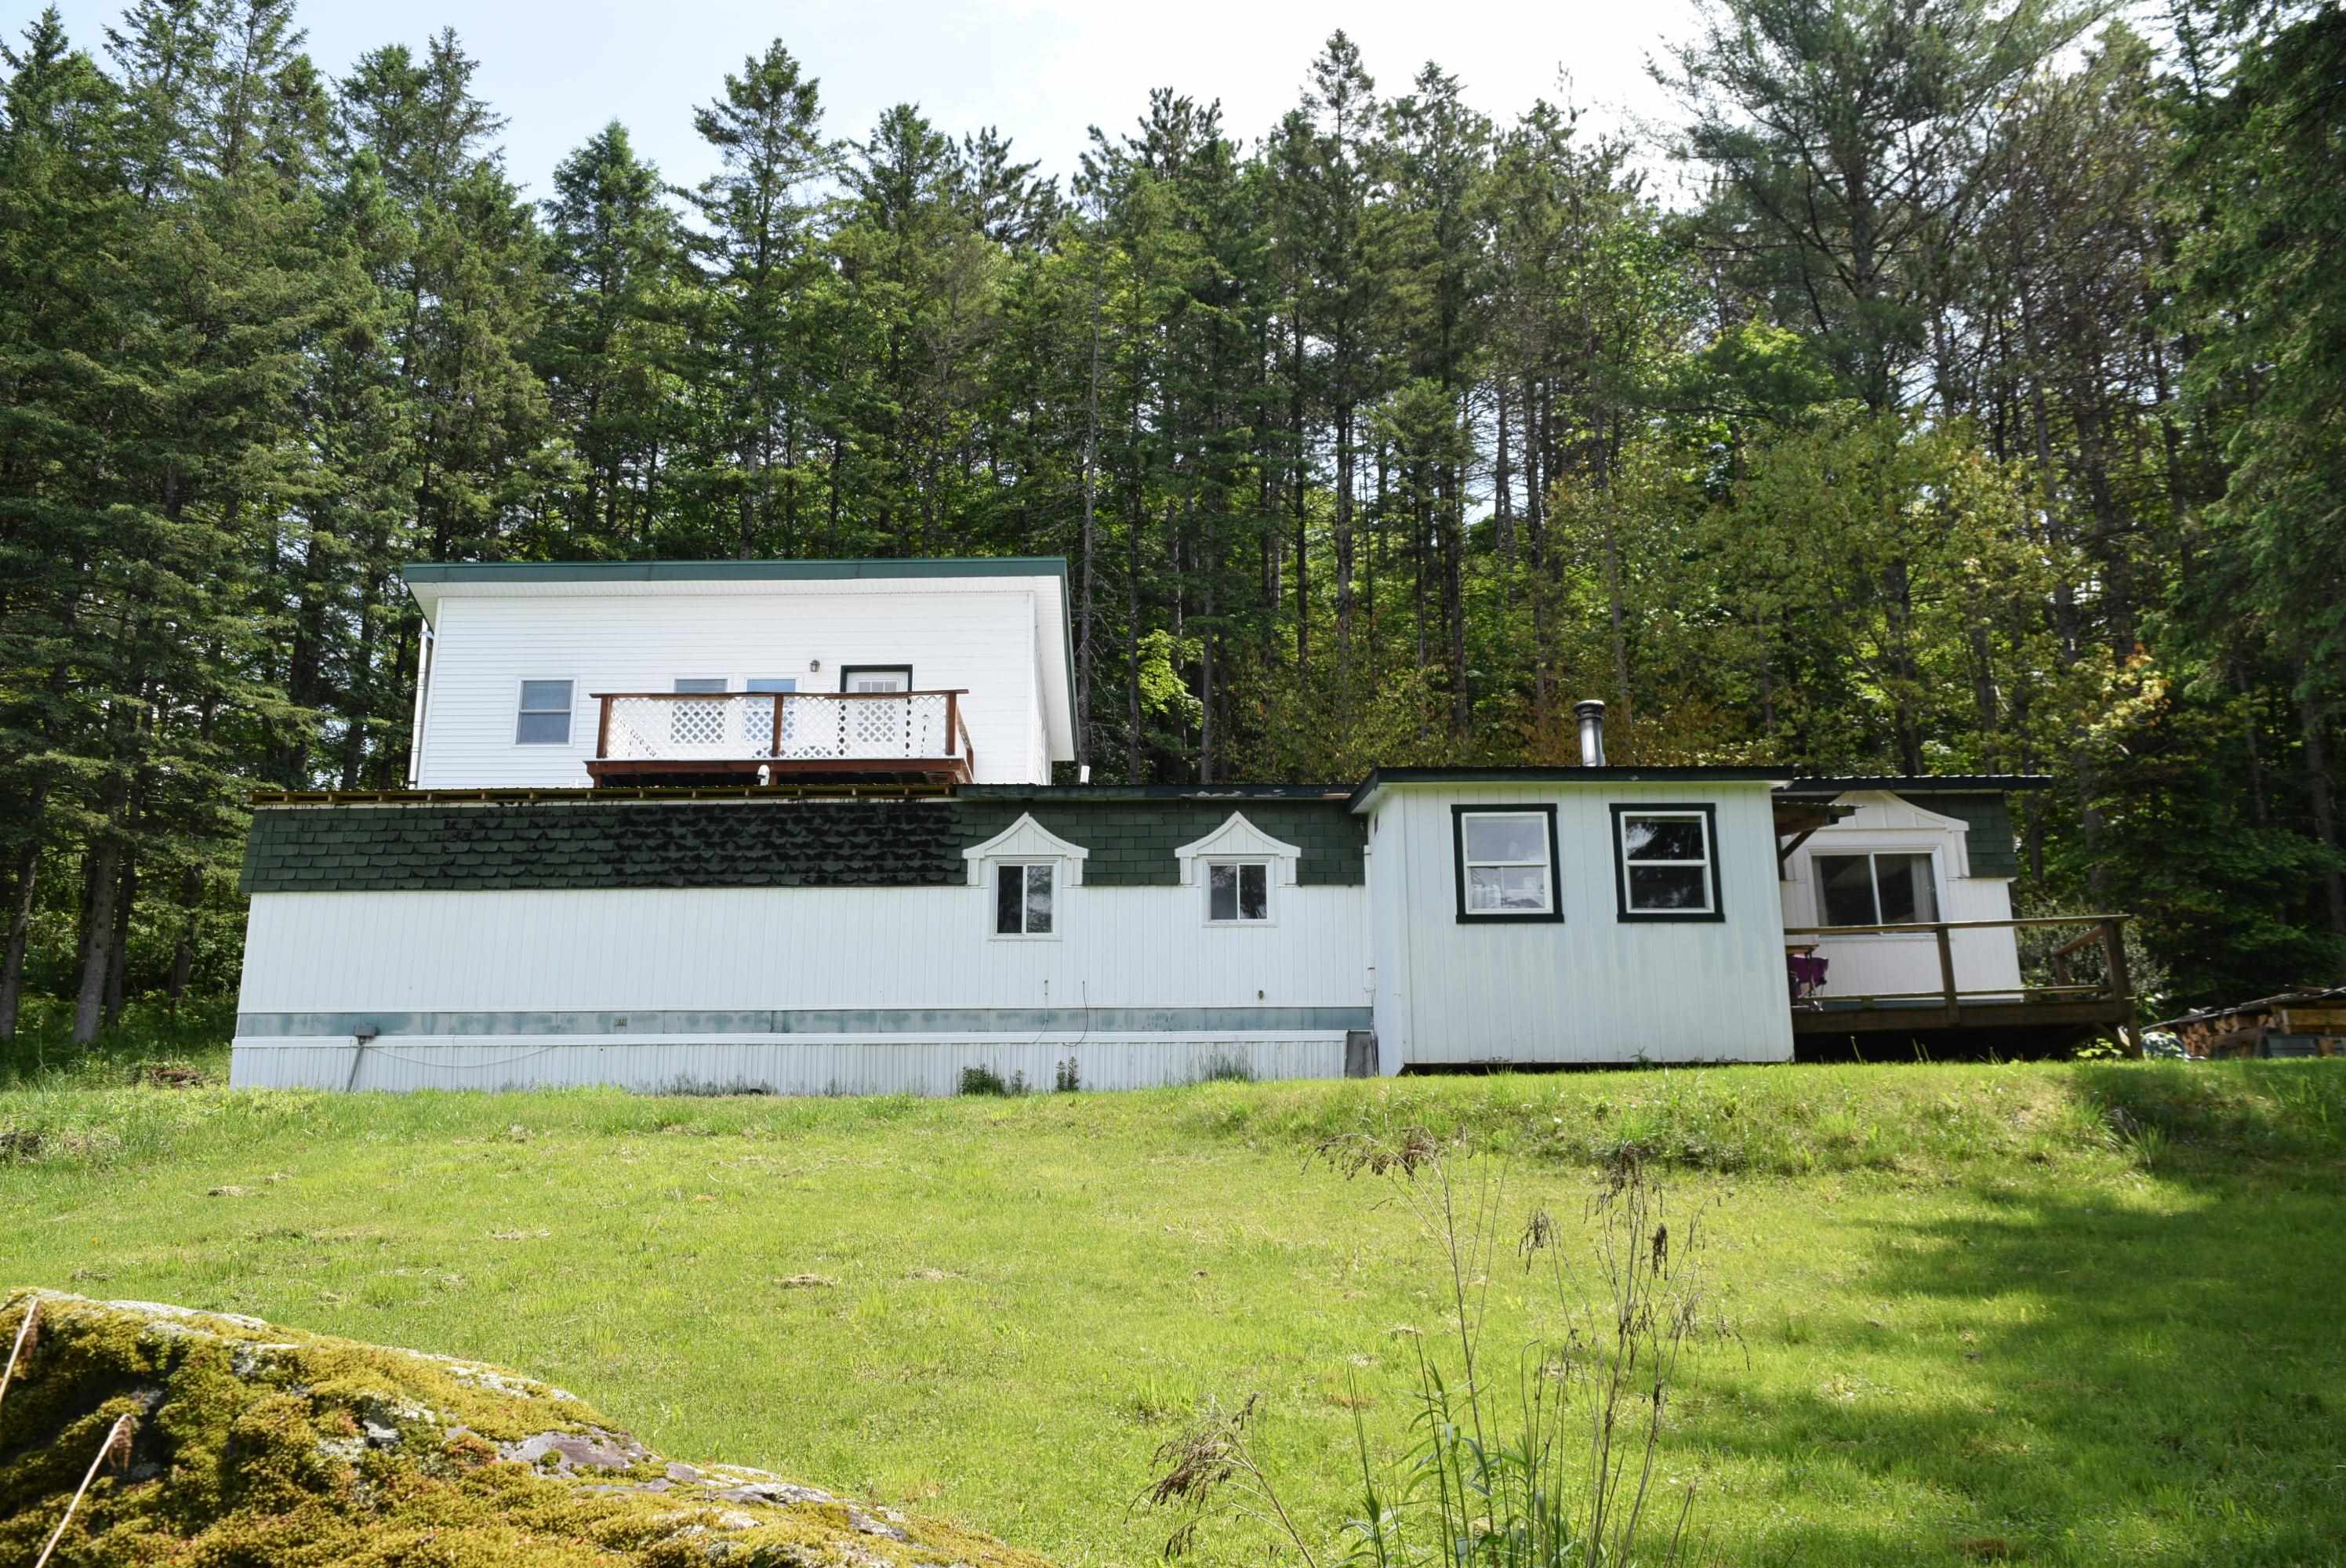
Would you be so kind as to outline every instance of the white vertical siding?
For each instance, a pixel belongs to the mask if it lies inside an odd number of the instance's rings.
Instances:
[[[1404,1063],[1788,1060],[1792,1049],[1768,785],[1542,785],[1509,783],[1393,787],[1376,806],[1377,892],[1407,911],[1405,920],[1379,925],[1379,1028],[1398,1027]],[[1617,917],[1610,807],[1616,803],[1715,804],[1724,921],[1626,923]],[[1561,866],[1562,922],[1461,922],[1456,916],[1453,805],[1556,805]]]
[[[1932,812],[1891,792],[1865,791],[1845,796],[1842,803],[1857,807],[1851,816],[1817,831],[1787,860],[1780,887],[1784,922],[1789,928],[1828,924],[1813,861],[1814,855],[1872,851],[1932,854],[1943,920],[1953,921],[2012,919],[2009,879],[1970,876],[1965,822]],[[1824,998],[1939,992],[1943,982],[1933,934],[1899,934],[1834,938],[1819,943],[1818,953],[1828,961],[1828,982],[1819,993]],[[2020,984],[2016,933],[2008,929],[1951,932],[1951,957],[1959,991],[2003,992]]]
[[[998,940],[991,935],[992,890],[981,887],[527,891],[259,893],[251,898],[240,1011],[247,1013],[804,1009],[1076,1008],[1367,1008],[1365,902],[1360,887],[1280,887],[1278,921],[1263,927],[1207,926],[1201,887],[1066,887],[1058,891],[1060,937]]]
[[[843,665],[911,665],[919,688],[967,688],[960,706],[976,752],[978,782],[1048,783],[1049,766],[1032,591],[972,580],[948,588],[782,582],[705,594],[516,596],[447,595],[439,600],[432,683],[423,718],[421,789],[585,787],[597,737],[596,692],[668,691],[678,677],[724,677],[737,691],[750,677],[792,677],[805,692],[837,692]],[[567,746],[515,744],[520,681],[565,677],[574,682],[571,739]]]
[[[239,1084],[379,1088],[531,1086],[597,1082],[641,1088],[753,1087],[784,1093],[953,1092],[964,1066],[981,1065],[1049,1088],[1060,1062],[1073,1060],[1086,1087],[1107,1088],[1191,1081],[1238,1064],[1256,1078],[1341,1075],[1345,1029],[1365,1023],[1369,1001],[1360,887],[1280,887],[1278,923],[1260,928],[1208,927],[1200,887],[1062,888],[1056,940],[997,940],[990,934],[991,891],[984,887],[262,893],[252,897],[232,1075]],[[363,1051],[351,1036],[362,1017],[382,1032]]]

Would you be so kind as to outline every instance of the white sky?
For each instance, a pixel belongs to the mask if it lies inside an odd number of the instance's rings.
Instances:
[[[823,4],[806,0],[496,0],[389,6],[350,0],[308,0],[300,13],[312,58],[336,75],[366,48],[398,40],[416,47],[443,24],[454,25],[480,66],[475,88],[506,117],[507,169],[533,196],[545,196],[555,163],[613,117],[673,183],[695,184],[712,166],[690,126],[690,108],[716,96],[724,75],[778,36],[821,84],[828,135],[862,138],[886,106],[910,98],[953,136],[993,123],[1048,173],[1069,173],[1092,123],[1120,133],[1138,117],[1155,86],[1223,101],[1225,127],[1245,143],[1262,136],[1298,98],[1310,62],[1333,26],[1351,32],[1382,95],[1398,95],[1429,56],[1460,77],[1474,106],[1504,123],[1541,95],[1560,101],[1559,72],[1570,73],[1570,98],[1591,110],[1586,124],[1617,126],[1627,115],[1665,117],[1668,106],[1643,73],[1648,54],[1691,31],[1692,0],[1643,0],[1639,3],[1352,0],[1347,5],[1220,0],[907,0],[895,4]],[[97,53],[121,0],[57,0],[73,42]],[[40,8],[37,0],[0,0],[11,43]]]

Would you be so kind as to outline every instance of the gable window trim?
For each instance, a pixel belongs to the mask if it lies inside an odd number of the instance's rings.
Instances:
[[[574,677],[532,676],[517,679],[514,744],[517,746],[569,747],[575,733],[577,682]],[[526,733],[530,718],[545,718],[558,714],[562,719],[562,734],[557,738],[529,738]],[[531,688],[559,685],[563,690],[559,703],[542,700],[533,705]]]
[[[913,689],[913,667],[909,664],[857,664],[841,666],[839,672],[839,690],[842,695],[855,692],[854,679],[860,676],[892,674],[902,675],[903,682],[901,691],[909,692]]]
[[[1065,884],[1059,859],[1011,857],[989,860],[989,891],[993,904],[989,937],[1002,941],[1052,941],[1060,939],[1060,892]],[[1005,873],[1016,873],[1018,897],[1014,907],[1019,929],[1005,929]],[[1035,872],[1041,872],[1043,928],[1034,930]]]
[[[1091,850],[1049,831],[1028,812],[992,837],[962,851],[967,866],[969,886],[983,891],[987,940],[1015,942],[1060,940],[1070,914],[1067,890],[1084,885],[1084,863]],[[1050,929],[1045,932],[1025,930],[1026,911],[1022,896],[1019,931],[1002,930],[1003,871],[1011,867],[1024,868],[1047,867]]]
[[[1810,850],[1809,868],[1817,924],[1835,924],[1827,911],[1826,873],[1822,861],[1832,860],[1862,860],[1867,861],[1867,890],[1872,901],[1872,918],[1850,923],[1861,925],[1912,925],[1920,932],[1946,919],[1947,897],[1941,854],[1937,847],[1862,841]],[[1903,920],[1888,920],[1882,917],[1880,859],[1923,860],[1925,863],[1925,884],[1933,912]],[[1907,932],[1872,933],[1887,940],[1905,940]]]
[[[1557,810],[1554,802],[1494,802],[1490,803],[1455,803],[1451,806],[1455,918],[1459,924],[1556,923],[1564,921]],[[1466,825],[1471,818],[1509,816],[1536,818],[1545,839],[1546,910],[1535,911],[1505,910],[1476,911],[1470,908],[1468,895],[1470,866],[1467,854]],[[1535,865],[1535,860],[1505,862],[1512,865]],[[1497,861],[1479,861],[1474,864],[1496,865]]]
[[[1209,856],[1203,857],[1204,922],[1215,929],[1247,929],[1275,925],[1278,911],[1274,888],[1279,880],[1272,861],[1269,857],[1243,855]],[[1247,872],[1257,873],[1260,914],[1247,915]],[[1226,917],[1215,914],[1216,895],[1227,887],[1233,912]],[[1219,872],[1231,873],[1224,887],[1218,887]]]
[[[1715,802],[1617,802],[1611,804],[1613,860],[1616,872],[1617,920],[1624,923],[1723,923],[1726,919],[1721,881]],[[1709,906],[1703,909],[1662,909],[1636,907],[1630,894],[1630,871],[1633,865],[1660,868],[1703,868]],[[1671,818],[1699,820],[1702,829],[1704,854],[1700,860],[1629,860],[1627,836],[1630,819]]]

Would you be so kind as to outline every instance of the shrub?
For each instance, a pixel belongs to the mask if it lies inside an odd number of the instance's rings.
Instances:
[[[987,1065],[974,1064],[964,1068],[961,1073],[959,1094],[965,1095],[1018,1096],[1026,1094],[1027,1088],[1023,1071],[1014,1071],[1006,1079]]]

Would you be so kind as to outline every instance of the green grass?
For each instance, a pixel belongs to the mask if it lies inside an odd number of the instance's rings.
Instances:
[[[384,1097],[119,1088],[120,1065],[33,1075],[0,1095],[0,1280],[257,1313],[313,1329],[503,1361],[579,1391],[670,1455],[753,1463],[950,1517],[1076,1564],[1152,1562],[1171,1522],[1132,1509],[1155,1449],[1207,1400],[1266,1396],[1262,1443],[1306,1517],[1331,1537],[1352,1510],[1354,1408],[1379,1449],[1399,1448],[1416,1346],[1441,1343],[1444,1296],[1425,1237],[1372,1179],[1348,1182],[1307,1155],[1325,1136],[1418,1125],[1464,1136],[1506,1166],[1510,1221],[1540,1204],[1575,1226],[1597,1159],[1627,1143],[1667,1163],[1673,1204],[1717,1198],[1711,1265],[1742,1338],[1689,1362],[1664,1463],[1668,1492],[1698,1481],[1707,1560],[1725,1563],[2316,1563],[2346,1561],[2346,1250],[2338,1195],[2346,1163],[2346,1072],[2319,1063],[1753,1068],[1301,1085],[1219,1083],[1179,1091],[920,1100],[653,1099],[610,1093]],[[1494,1366],[1540,1333],[1538,1289],[1504,1263],[1490,1283]],[[1199,1537],[1203,1563],[1260,1562],[1261,1535],[1227,1523]]]

